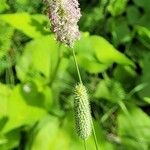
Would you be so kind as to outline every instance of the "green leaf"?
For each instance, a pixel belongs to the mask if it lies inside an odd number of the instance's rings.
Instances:
[[[30,134],[30,137],[27,144],[26,145],[26,149],[24,150],[47,150],[51,149],[56,150],[60,149],[65,150],[83,150],[83,142],[77,136],[75,132],[74,128],[74,127],[72,115],[71,113],[67,115],[67,116],[62,125],[60,121],[62,121],[57,118],[51,117],[53,116],[48,116],[42,119]],[[87,140],[86,139],[87,149],[88,150],[90,150],[95,148],[94,142],[92,136]],[[110,147],[110,144],[105,142],[104,142],[100,145],[103,147]],[[68,118],[69,116],[70,118],[70,119]]]
[[[59,54],[57,42],[54,40],[54,36],[46,36],[32,41],[27,44],[24,50],[24,52],[22,56],[18,59],[16,68],[17,72],[17,75],[21,81],[27,81],[31,79],[33,80],[37,80],[39,82],[48,82],[52,77],[55,72],[55,68],[57,64],[58,58],[58,52]]]
[[[127,0],[114,0],[110,1],[110,2],[107,8],[110,13],[114,16],[120,15],[120,14],[124,12],[125,8],[126,8]]]
[[[20,85],[20,91],[24,99],[27,104],[41,108],[47,108],[48,111],[51,107],[53,101],[51,100],[53,99],[52,92],[51,88],[45,85],[41,86],[42,85],[38,85],[32,81],[24,83]]]
[[[96,90],[94,94],[94,97],[98,98],[102,98],[114,103],[118,103],[119,101],[124,100],[126,95],[124,90],[120,83],[114,80],[106,79],[105,80],[101,80],[97,86]]]
[[[91,37],[88,32],[85,32],[81,34],[81,39],[76,42],[74,48],[76,52],[84,54],[90,53],[88,54],[93,54],[93,51],[90,37]]]
[[[108,64],[111,64],[115,62],[119,64],[125,65],[129,65],[134,66],[134,63],[123,54],[118,51],[106,40],[102,37],[98,36],[92,36],[91,38],[94,51],[95,51],[96,56],[100,62]]]
[[[116,62],[120,64],[126,65],[130,65],[134,66],[133,62],[130,60],[124,55],[118,51],[108,42],[103,38],[99,36],[91,36],[88,34],[84,33],[83,35],[82,33],[82,37],[75,45],[75,51],[77,51],[77,57],[79,65],[88,72],[91,73],[97,73],[102,72],[108,68],[112,63]],[[98,59],[98,61],[95,57],[95,54]]]
[[[13,28],[7,25],[5,24],[7,23],[1,22],[0,27],[0,59],[5,56],[10,49],[12,34],[13,36],[13,30],[14,32]]]
[[[141,18],[140,11],[138,9],[138,7],[134,6],[128,6],[127,9],[127,19],[129,24],[133,25],[137,25],[137,23],[139,22],[140,16]]]
[[[120,112],[119,116],[118,117],[118,133],[120,136],[122,140],[122,142],[124,149],[133,150],[131,149],[138,150],[147,150],[149,149],[150,141],[149,142],[150,136],[150,118],[142,111],[138,108],[134,106],[129,109],[129,115],[127,115],[123,112]],[[133,120],[134,117],[134,122]]]
[[[149,97],[150,95],[149,88],[150,90],[150,74],[149,70],[150,60],[150,53],[146,53],[144,56],[143,61],[143,75],[140,77],[139,82],[141,83],[145,83],[146,85],[144,89],[140,91],[140,93],[139,94],[143,97]]]
[[[18,146],[20,141],[19,142],[20,138],[20,131],[18,130],[14,130],[4,135],[1,135],[0,138],[0,149],[3,150],[9,150],[14,148]]]
[[[92,73],[99,73],[104,71],[110,66],[107,64],[103,64],[98,62],[92,55],[90,55],[86,54],[88,55],[80,54],[76,56],[78,57],[77,58],[78,62],[82,68],[86,70],[87,72]]]
[[[102,72],[108,68],[109,66],[108,64],[104,64],[99,62],[94,56],[94,52],[92,43],[91,42],[91,36],[87,33],[82,33],[81,38],[75,45],[74,49],[75,49],[76,52],[77,50],[77,59],[80,66],[86,71],[90,73],[97,73]]]
[[[5,118],[3,117],[7,117],[7,102],[11,93],[11,89],[7,86],[4,85],[0,83],[0,107],[1,105],[0,114],[0,119]]]
[[[149,104],[150,104],[150,97],[144,97],[144,101]]]
[[[150,30],[150,23],[149,16],[149,12],[148,12],[141,16],[140,20],[139,18],[139,22],[138,25],[141,26],[145,27]]]
[[[109,18],[108,21],[108,30],[111,32],[112,36],[112,44],[113,42],[115,46],[116,45],[124,44],[131,41],[132,35],[129,28],[128,24],[125,17],[121,17],[117,18]]]
[[[5,107],[6,108],[5,113],[6,113],[5,115],[8,119],[8,120],[2,129],[1,133],[5,133],[13,129],[36,122],[38,120],[42,117],[46,115],[46,111],[43,109],[29,105],[25,100],[25,99],[21,93],[21,89],[20,85],[18,85],[12,90],[11,91],[8,87],[9,91],[10,91],[9,96],[8,95],[4,95],[5,93],[0,94],[0,103],[2,103]],[[3,97],[6,98],[6,102],[4,104],[3,101]],[[3,84],[2,89],[3,89],[7,88]],[[36,99],[37,101],[39,100],[37,99]]]
[[[1,0],[0,8],[0,12],[3,12],[5,10],[9,8],[9,7],[6,2],[6,0]]]
[[[31,140],[28,146],[27,150],[29,149],[32,150],[47,150],[51,149],[56,150],[60,149],[65,150],[69,150],[70,139],[68,135],[62,130],[64,129],[59,128],[59,123],[57,119],[53,117],[48,117],[44,119],[38,124],[38,125],[33,134],[34,138],[33,139],[29,139]]]
[[[123,86],[126,90],[127,91],[128,91],[134,88],[134,83],[135,83],[137,79],[137,75],[135,70],[131,67],[129,66],[124,66],[118,65],[114,70],[113,77],[114,75],[115,80],[119,81]]]
[[[139,36],[140,41],[150,50],[150,29],[146,28],[147,27],[137,26],[136,29]]]
[[[144,8],[147,10],[149,10],[150,6],[150,1],[148,0],[133,0],[136,5]]]
[[[20,30],[21,31],[28,36],[32,38],[38,38],[46,34],[48,34],[44,29],[44,22],[47,22],[47,18],[44,16],[39,14],[33,15],[31,15],[27,13],[16,13],[14,14],[1,14],[0,16],[0,20],[5,22],[7,23],[16,29]]]

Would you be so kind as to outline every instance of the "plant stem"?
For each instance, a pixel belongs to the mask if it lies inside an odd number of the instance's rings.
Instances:
[[[83,142],[84,142],[84,149],[87,150],[86,143],[85,139]]]
[[[95,142],[96,150],[98,150],[98,144],[96,135],[94,125],[92,119],[91,120],[92,128],[93,132],[94,142]]]
[[[75,53],[74,49],[72,47],[72,51],[75,63],[78,75],[79,79],[79,81],[82,85],[83,84],[81,76],[78,65]],[[95,132],[95,131],[94,127],[93,122],[91,117],[91,122],[93,134],[95,144],[96,148],[96,150],[98,150],[98,145],[97,138]],[[84,146],[85,150],[86,150],[86,143],[84,139]]]
[[[82,85],[82,81],[79,69],[76,57],[75,52],[73,47],[72,49],[73,55],[76,67],[79,79],[79,80]]]

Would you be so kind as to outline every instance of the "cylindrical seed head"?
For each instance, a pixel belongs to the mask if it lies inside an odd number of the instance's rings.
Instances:
[[[75,95],[74,102],[74,107],[75,119],[76,129],[78,136],[82,139],[87,139],[91,134],[92,127],[91,126],[91,114],[89,102],[88,96],[86,88],[83,84],[79,84],[75,86],[75,90],[74,91]]]

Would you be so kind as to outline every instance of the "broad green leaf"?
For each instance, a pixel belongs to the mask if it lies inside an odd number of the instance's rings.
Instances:
[[[22,56],[18,59],[16,68],[17,72],[17,74],[20,80],[25,81],[30,79],[39,80],[37,81],[47,82],[53,78],[55,72],[55,68],[57,64],[59,55],[58,52],[59,54],[58,46],[55,40],[54,41],[54,36],[46,36],[32,41],[27,44],[24,50],[24,52]]]
[[[108,68],[109,66],[109,65],[101,63],[99,61],[98,62],[94,56],[93,44],[92,46],[91,41],[91,37],[88,33],[84,33],[81,35],[81,39],[76,43],[74,48],[77,53],[77,59],[80,66],[86,71],[90,73],[97,73],[102,72]]]
[[[3,150],[9,150],[19,146],[20,138],[21,138],[20,135],[20,131],[18,130],[14,130],[4,135],[1,135],[0,138],[0,149]]]
[[[108,89],[105,81],[104,80],[100,81],[100,82],[97,86],[96,90],[94,94],[94,97],[98,98],[102,98],[109,99],[110,101],[111,97],[111,96]]]
[[[132,61],[130,60],[124,55],[118,51],[109,43],[103,38],[99,36],[89,36],[89,34],[82,34],[82,36],[81,40],[78,41],[75,46],[75,50],[77,53],[77,57],[79,65],[88,72],[91,73],[97,73],[102,72],[108,68],[113,62],[116,62],[120,64],[133,65]],[[95,54],[98,59],[98,61],[95,57]]]
[[[126,9],[127,0],[111,0],[109,3],[108,7],[107,8],[110,13],[114,16],[120,15],[123,11],[124,13],[125,7]]]
[[[103,63],[110,64],[114,63],[115,62],[119,64],[125,65],[129,65],[134,66],[133,62],[129,59],[123,54],[116,50],[108,41],[103,38],[99,36],[92,36],[91,39],[94,51],[95,51],[95,54],[99,61]]]
[[[32,106],[35,106],[41,108],[47,108],[48,111],[51,108],[53,96],[51,88],[45,85],[41,86],[39,83],[39,85],[35,83],[32,81],[28,82],[26,82],[20,85],[20,91],[26,103]]]
[[[140,20],[139,18],[139,22],[138,25],[144,27],[145,27],[150,30],[150,23],[149,16],[149,12],[148,12],[141,16]]]
[[[119,45],[120,44],[129,42],[131,40],[132,36],[130,32],[130,30],[126,21],[125,18],[119,18],[121,19],[112,20],[111,24],[112,28],[112,32],[111,30],[113,38],[113,43],[114,41],[115,45]]]
[[[10,51],[11,40],[13,33],[14,29],[13,31],[13,28],[7,25],[5,24],[7,23],[1,22],[0,27],[0,59],[6,55],[8,51]],[[1,66],[0,69],[1,71]]]
[[[78,62],[82,68],[89,72],[90,73],[98,73],[102,72],[108,68],[109,66],[110,65],[99,63],[92,55],[88,55],[80,54],[76,56],[78,57],[77,58]]]
[[[47,150],[51,149],[56,150],[62,149],[63,150],[69,150],[69,145],[70,139],[66,133],[60,128],[59,127],[59,123],[57,119],[52,117],[49,117],[47,118],[41,122],[40,123],[37,128],[34,137],[34,139],[32,140],[31,147],[28,149],[33,150]]]
[[[150,95],[149,88],[150,90],[150,74],[149,70],[150,60],[150,53],[146,53],[144,56],[143,61],[143,74],[144,75],[140,76],[140,83],[142,83],[146,84],[145,88],[141,91],[140,92],[139,94],[143,97],[149,97]]]
[[[20,30],[21,31],[28,36],[32,38],[38,38],[46,34],[48,34],[44,29],[44,22],[47,22],[47,18],[44,16],[39,14],[33,15],[31,15],[27,13],[16,13],[14,14],[1,14],[0,16],[0,20],[5,22],[7,23],[16,29]]]
[[[0,108],[1,106],[0,113],[0,119],[4,117],[7,117],[7,110],[8,112],[7,103],[11,93],[11,89],[7,86],[4,85],[0,83]]]
[[[149,104],[150,104],[150,97],[144,97],[144,101]]]
[[[135,70],[129,66],[124,66],[118,65],[114,70],[113,77],[114,75],[115,80],[119,81],[123,86],[126,90],[126,91],[130,91],[129,90],[134,88],[134,83],[135,83],[137,78],[137,74]]]
[[[116,103],[120,101],[125,99],[125,92],[123,88],[119,82],[113,80],[105,79],[106,80],[101,80],[97,86],[96,90],[94,94],[94,97],[98,98],[102,98],[114,103]]]
[[[140,35],[145,34],[150,40],[150,30],[148,28],[140,26],[136,26],[138,27],[136,28],[139,34]]]
[[[146,28],[147,27],[137,26],[136,28],[138,35],[139,33],[139,38],[142,43],[150,50],[150,29]]]
[[[81,39],[76,42],[74,48],[76,52],[84,54],[89,53],[89,54],[93,54],[93,51],[90,38],[91,37],[88,32],[85,32],[81,34]]]
[[[15,8],[17,12],[29,12],[33,14],[33,13],[37,12],[41,12],[41,5],[43,4],[41,0],[32,1],[30,0],[15,0],[15,4],[14,2],[13,5]]]
[[[131,149],[138,150],[147,150],[149,149],[150,141],[149,142],[150,136],[150,119],[143,111],[138,108],[134,106],[129,109],[129,115],[127,115],[123,112],[120,112],[119,116],[118,117],[118,133],[120,136],[122,140],[122,146],[124,149],[133,150]]]
[[[149,10],[150,6],[150,1],[148,0],[133,0],[136,5],[144,8],[147,10]]]
[[[132,37],[132,36],[131,32],[132,33],[129,28],[128,22],[127,22],[125,17],[121,17],[117,18],[109,18],[108,21],[108,29],[110,33],[111,31],[112,39],[112,43],[117,46],[119,46],[121,44],[126,44],[126,43],[131,41]]]
[[[51,116],[46,116],[48,117],[43,118],[32,132],[28,142],[26,146],[26,150],[47,150],[51,149],[56,150],[62,149],[63,150],[82,150],[83,148],[83,144],[81,140],[77,136],[74,128],[74,124],[72,116],[71,117],[70,115],[71,119],[66,118],[63,124],[60,127],[60,120]],[[95,148],[94,142],[92,136],[87,140],[86,139],[87,149],[88,150],[90,150]],[[105,142],[101,145],[102,150],[105,150],[104,147],[109,147],[111,146],[107,143]]]
[[[8,117],[8,120],[2,129],[1,133],[5,133],[13,129],[26,125],[33,123],[40,119],[42,117],[46,115],[46,111],[44,109],[30,105],[26,102],[24,97],[23,96],[21,92],[21,88],[20,85],[18,85],[12,90],[9,89],[10,93],[9,97],[8,95],[4,96],[6,97],[6,104],[2,104],[6,107],[6,117]],[[0,94],[0,103],[3,103],[3,94]],[[37,101],[40,99],[36,99]],[[5,89],[5,86],[4,87]]]
[[[139,19],[141,16],[137,6],[128,6],[127,9],[127,17],[128,23],[132,25],[136,25],[139,21]]]
[[[6,0],[1,0],[0,5],[0,12],[2,12],[7,9],[9,8],[8,3],[7,5]]]

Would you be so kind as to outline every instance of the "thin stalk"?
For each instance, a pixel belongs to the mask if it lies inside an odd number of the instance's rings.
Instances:
[[[78,65],[75,53],[74,49],[72,47],[72,51],[75,63],[78,75],[79,79],[79,81],[82,85],[82,82],[83,84],[81,76]],[[96,136],[94,127],[92,119],[91,120],[92,128],[94,140],[95,144],[96,150],[98,150],[98,146],[97,137]],[[84,139],[84,147],[86,150],[86,143]]]
[[[74,49],[73,47],[72,49],[74,60],[76,67],[79,79],[80,83],[82,84],[81,74],[80,73],[77,61]]]
[[[83,142],[84,142],[84,149],[87,150],[86,143],[85,139]]]
[[[94,125],[92,120],[91,119],[92,127],[93,132],[91,133],[93,133],[94,141],[96,148],[96,150],[98,150],[98,144],[96,135]]]

